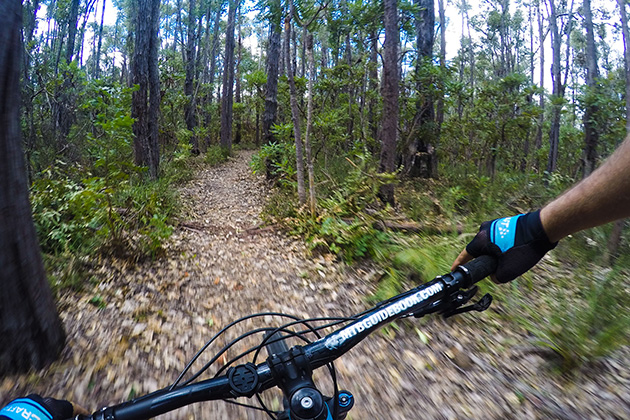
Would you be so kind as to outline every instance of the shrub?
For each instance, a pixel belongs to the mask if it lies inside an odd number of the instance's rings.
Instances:
[[[575,292],[565,287],[556,295],[547,299],[549,309],[541,314],[539,308],[534,311],[530,310],[528,319],[521,320],[527,330],[535,336],[537,344],[551,349],[558,357],[556,366],[562,373],[574,370],[608,355],[620,347],[630,343],[630,316],[627,309],[630,305],[630,293],[627,282],[627,275],[615,268],[603,278],[599,275],[594,273],[585,278],[574,278],[568,283],[574,286]]]

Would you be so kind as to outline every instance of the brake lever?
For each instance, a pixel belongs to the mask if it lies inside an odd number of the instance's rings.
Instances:
[[[481,299],[474,304],[462,307],[456,307],[448,311],[442,312],[442,315],[445,319],[459,314],[472,311],[476,311],[481,312],[487,310],[490,306],[492,302],[493,298],[490,294],[485,294]]]
[[[455,311],[463,305],[469,302],[476,294],[478,290],[478,286],[474,286],[467,290],[459,290],[450,295],[446,296],[429,307],[422,309],[416,313],[413,314],[414,317],[419,318],[432,313],[449,314]]]

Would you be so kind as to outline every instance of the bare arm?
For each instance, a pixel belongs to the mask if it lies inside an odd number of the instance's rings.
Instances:
[[[555,242],[573,233],[607,223],[622,218],[630,216],[630,137],[628,137],[616,151],[591,175],[544,207],[541,212],[541,221],[550,241]]]

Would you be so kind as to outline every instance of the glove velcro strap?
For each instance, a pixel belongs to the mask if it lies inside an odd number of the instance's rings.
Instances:
[[[12,420],[52,420],[53,417],[49,414],[47,410],[38,403],[31,399],[23,398],[21,399],[16,399],[3,408],[0,412],[0,418],[3,416]]]

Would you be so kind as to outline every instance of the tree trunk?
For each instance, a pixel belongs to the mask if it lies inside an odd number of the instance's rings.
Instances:
[[[557,24],[558,17],[555,5],[555,0],[549,0],[550,8],[550,16],[549,20],[551,28],[553,61],[552,68],[552,78],[553,88],[552,95],[553,99],[552,104],[552,114],[549,141],[550,146],[546,171],[550,174],[556,170],[558,157],[560,122],[562,107],[561,101],[564,96],[564,88],[562,82],[560,62],[561,46],[561,39]]]
[[[79,4],[80,0],[72,0],[70,8],[70,13],[67,26],[68,30],[68,38],[66,48],[66,53],[65,55],[66,63],[70,63],[73,57],[75,49],[75,42],[77,30],[78,20],[78,14]]]
[[[263,122],[263,141],[266,145],[273,141],[273,135],[270,130],[276,120],[277,108],[278,103],[277,98],[280,46],[282,6],[280,0],[273,0],[270,4],[270,18],[271,22],[269,44],[266,67],[267,79],[265,90],[265,105],[262,118]]]
[[[234,38],[236,10],[238,7],[238,0],[229,0],[228,20],[226,32],[226,39],[222,94],[221,111],[221,121],[220,144],[224,149],[231,150],[232,138],[233,102],[234,66],[234,55],[235,43]]]
[[[417,93],[426,92],[416,101],[416,115],[414,119],[414,133],[409,147],[406,168],[408,175],[412,177],[434,177],[437,167],[434,162],[436,155],[434,144],[436,132],[435,127],[435,117],[434,100],[431,94],[420,80],[425,66],[432,66],[432,55],[433,51],[435,18],[434,7],[434,0],[416,0],[417,12],[415,16],[418,58],[416,64],[416,89]]]
[[[305,144],[307,163],[309,186],[309,206],[311,211],[311,215],[314,217],[316,213],[316,198],[315,183],[314,168],[310,141],[313,123],[313,89],[315,74],[315,68],[313,52],[313,38],[312,34],[305,32],[306,36],[305,43],[309,74],[308,85],[307,114],[307,124],[305,136]]]
[[[353,110],[354,100],[354,83],[348,83],[347,86],[346,91],[348,99],[348,112],[347,135],[348,133],[347,142],[347,149],[350,150],[354,141],[354,114]],[[344,60],[348,68],[348,72],[347,76],[349,81],[354,80],[352,60],[352,49],[350,41],[350,34],[348,30],[346,34],[345,41]]]
[[[3,0],[0,4],[0,268],[0,330],[2,334],[2,344],[0,348],[0,375],[20,371],[26,371],[32,367],[39,369],[57,358],[64,345],[65,337],[43,266],[29,201],[25,162],[21,146],[20,125],[20,78],[19,74],[23,47],[20,32],[22,21],[22,6],[20,0]]]
[[[583,121],[585,134],[585,146],[584,153],[585,157],[583,177],[585,177],[591,174],[595,170],[597,162],[597,148],[599,137],[596,125],[595,119],[597,112],[597,105],[595,105],[593,96],[597,94],[597,81],[598,75],[597,54],[594,36],[594,30],[592,18],[591,4],[591,0],[583,0],[583,5],[584,23],[586,30],[586,67],[587,102],[583,117]]]
[[[379,84],[378,71],[378,38],[377,31],[373,30],[370,35],[370,56],[368,68],[368,73],[369,81],[368,85],[371,93],[368,97],[368,123],[370,127],[370,132],[373,139],[378,139],[378,125],[376,117],[377,99],[374,97],[378,89]]]
[[[237,56],[236,65],[235,102],[239,104],[241,103],[241,72],[242,50],[241,20],[240,9],[239,9],[238,42],[238,52]],[[240,112],[235,116],[236,122],[236,128],[234,141],[237,145],[241,142],[242,134],[242,112],[238,111]]]
[[[223,5],[223,0],[218,0],[218,6],[215,17],[213,31],[212,45],[210,53],[210,64],[208,82],[210,86],[208,96],[208,106],[210,107],[213,102],[213,87],[215,79],[216,67],[216,61],[218,52],[219,40],[219,33],[220,21]],[[208,134],[206,138],[206,143],[209,147],[211,138],[210,131],[212,112],[206,112],[205,126],[208,128]]]
[[[291,65],[292,61],[291,46],[291,19],[294,12],[294,5],[292,0],[291,0],[284,23],[285,33],[285,45],[287,57],[287,73],[290,90],[290,101],[294,135],[296,150],[296,156],[297,188],[299,201],[302,205],[306,203],[306,198],[304,176],[304,157],[300,125],[300,119],[297,95],[297,90],[294,78],[293,66]]]
[[[444,81],[446,77],[446,31],[445,0],[439,0],[439,11],[440,33],[440,57],[439,61],[440,69],[439,90],[436,108],[436,143],[440,141],[441,131],[442,125],[444,121],[444,107],[445,85]],[[434,178],[438,176],[438,166],[437,143],[435,152],[432,161],[431,173]]]
[[[194,83],[196,56],[195,35],[196,18],[195,16],[196,4],[196,0],[189,0],[187,37],[186,50],[186,74],[185,79],[184,92],[187,98],[187,102],[185,108],[185,118],[187,129],[193,132],[190,139],[192,148],[191,150],[192,154],[197,155],[200,153],[199,148],[199,142],[194,130],[197,125],[195,109],[196,108],[194,92]]]
[[[398,77],[398,50],[399,38],[397,4],[397,0],[384,0],[384,22],[385,30],[383,72],[383,87],[382,91],[383,101],[383,109],[381,139],[382,145],[380,159],[380,172],[395,172],[396,148],[398,133],[398,114],[399,110],[398,101],[399,94]],[[388,184],[381,188],[380,194],[383,201],[393,206],[395,202],[394,197],[394,184]]]
[[[160,96],[157,54],[158,44],[157,34],[159,27],[159,10],[160,0],[139,0],[135,15],[135,44],[132,68],[132,84],[138,85],[138,89],[132,93],[132,116],[135,120],[133,124],[135,163],[140,166],[148,166],[150,179],[157,179],[159,164],[158,119]],[[148,16],[144,13],[148,12]]]
[[[545,65],[545,54],[544,41],[546,37],[546,34],[543,27],[543,20],[540,8],[540,1],[537,4],[537,13],[539,36],[540,62],[540,81],[539,85],[542,89],[544,87],[545,73],[546,72]],[[535,147],[537,151],[542,147],[543,129],[544,124],[545,96],[544,92],[539,93],[539,97],[540,114],[538,120],[536,137],[535,142]],[[536,159],[536,166],[538,170],[538,159]]]
[[[94,79],[98,79],[100,72],[100,63],[102,43],[102,39],[104,23],[104,19],[106,4],[106,0],[103,0],[102,12],[97,45],[97,50],[96,55],[94,61]]]

